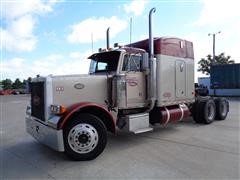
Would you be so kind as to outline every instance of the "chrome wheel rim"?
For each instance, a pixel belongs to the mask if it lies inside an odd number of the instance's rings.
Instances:
[[[84,124],[79,124],[73,127],[69,132],[68,137],[68,141],[69,145],[73,151],[74,151],[81,154],[89,153],[90,152],[97,146],[99,138],[98,135],[97,131],[92,125],[82,123]]]

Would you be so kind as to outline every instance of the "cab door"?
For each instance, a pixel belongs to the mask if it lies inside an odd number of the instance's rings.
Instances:
[[[175,76],[176,82],[175,80],[176,94],[176,98],[184,98],[186,95],[186,66],[184,61],[182,60],[176,60],[175,67]]]
[[[144,72],[142,70],[142,62],[143,58],[141,54],[126,54],[124,57],[123,63],[122,70],[126,75],[126,94],[127,104],[127,108],[133,108],[144,107],[146,104],[146,76]]]

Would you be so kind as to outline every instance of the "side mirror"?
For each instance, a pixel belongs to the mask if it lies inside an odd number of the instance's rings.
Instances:
[[[149,56],[148,58],[149,54],[148,53],[144,53],[143,56],[142,69],[143,70],[145,70],[149,68]]]

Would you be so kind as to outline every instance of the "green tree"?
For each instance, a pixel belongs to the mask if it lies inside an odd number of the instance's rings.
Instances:
[[[12,88],[15,89],[19,89],[23,88],[23,84],[18,77],[12,85]]]
[[[27,81],[30,82],[32,81],[32,78],[30,77],[28,77]]]
[[[11,79],[4,79],[6,80],[2,80],[2,85],[4,90],[9,89],[13,88],[12,87],[12,83]]]
[[[2,81],[0,81],[0,90],[4,89],[3,88]]]
[[[206,56],[206,58],[207,59],[203,58],[197,63],[199,64],[198,71],[200,71],[204,74],[209,75],[210,73],[211,62],[213,62],[213,59],[211,55],[210,54]],[[215,63],[213,64],[233,64],[236,62],[230,58],[232,57],[230,56],[225,56],[225,54],[223,53],[219,54],[221,55],[215,56]]]
[[[22,88],[26,89],[26,85],[28,81],[24,79],[22,83]]]

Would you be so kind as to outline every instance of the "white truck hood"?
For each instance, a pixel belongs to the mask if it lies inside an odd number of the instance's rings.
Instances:
[[[104,104],[104,102],[107,98],[107,76],[105,75],[69,75],[65,76],[51,76],[52,82],[51,81],[52,87],[52,103],[56,105],[63,105],[67,107],[73,104],[81,102],[93,102],[101,104]]]

